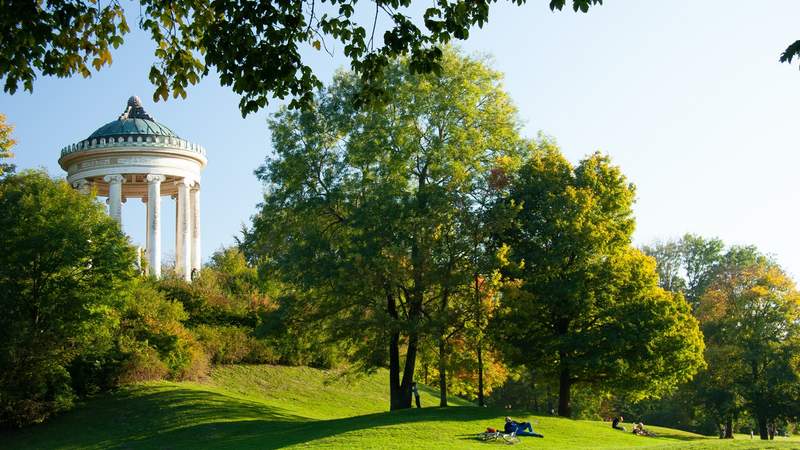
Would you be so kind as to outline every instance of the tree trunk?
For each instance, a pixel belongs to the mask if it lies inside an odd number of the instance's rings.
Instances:
[[[447,323],[449,303],[449,291],[446,286],[441,296],[440,311],[442,323],[439,332],[439,347],[438,362],[439,376],[440,398],[440,407],[447,407],[447,364],[446,357]]]
[[[447,389],[446,366],[446,347],[445,340],[442,335],[439,340],[439,376],[440,398],[440,407],[447,407]]]
[[[536,370],[532,368],[531,371],[531,383],[530,383],[532,395],[532,404],[530,409],[533,411],[540,411],[539,404],[539,394],[536,388],[536,382],[537,378],[536,374]]]
[[[559,376],[559,392],[558,411],[558,415],[562,417],[571,417],[571,401],[570,397],[571,391],[571,385],[572,381],[567,367],[562,364],[562,367]]]
[[[401,400],[402,396],[400,382],[399,338],[400,334],[394,327],[390,333],[389,352],[390,403],[390,410],[394,410],[401,409],[402,402]],[[387,295],[387,310],[390,317],[394,320],[398,319],[397,312],[397,305],[394,297],[391,293]]]
[[[415,369],[416,357],[418,346],[418,334],[414,332],[409,335],[409,340],[407,348],[406,358],[403,373],[403,377],[400,386],[401,395],[398,409],[412,408],[412,385]]]
[[[412,384],[414,380],[415,370],[419,341],[419,334],[416,330],[422,315],[422,291],[418,290],[414,295],[410,303],[408,315],[410,323],[410,328],[412,331],[408,335],[408,342],[401,386],[401,399],[400,408],[412,408]]]
[[[480,278],[477,272],[474,276],[474,287],[476,307],[476,325],[478,329],[479,336],[477,346],[478,378],[478,405],[481,407],[485,406],[484,394],[483,377],[482,341],[482,324],[483,318],[480,291]]]
[[[425,244],[423,237],[424,233],[419,228],[415,228],[411,249],[411,255],[413,286],[410,298],[405,298],[408,302],[408,322],[409,328],[407,349],[402,381],[400,385],[401,396],[399,408],[411,408],[412,402],[412,387],[419,341],[419,335],[418,326],[422,316],[425,287],[424,276],[428,249]],[[425,188],[427,174],[426,167],[419,176],[417,199],[417,208],[419,217],[424,217],[427,207]]]
[[[758,415],[757,420],[760,438],[762,440],[769,440],[768,427],[768,422],[767,418],[762,415]]]
[[[479,340],[477,349],[478,371],[478,404],[481,408],[485,406],[483,378],[483,370],[482,347],[482,340]]]
[[[724,428],[724,438],[727,439],[733,439],[733,429],[732,418],[728,417],[726,420]]]
[[[773,440],[774,438],[776,427],[774,421],[770,421],[769,427],[768,428],[769,440]]]

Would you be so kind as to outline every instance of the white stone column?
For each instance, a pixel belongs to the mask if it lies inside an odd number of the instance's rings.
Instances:
[[[177,205],[179,213],[179,227],[176,238],[176,270],[179,275],[187,281],[191,280],[191,225],[189,188],[193,182],[184,178],[175,182],[178,188],[177,197]]]
[[[161,252],[160,219],[161,183],[166,178],[161,175],[149,174],[145,177],[148,183],[148,201],[147,205],[148,215],[148,240],[147,245],[148,261],[150,268],[150,274],[157,278],[160,278],[161,272]]]
[[[148,258],[150,247],[150,232],[151,212],[147,195],[144,195],[141,200],[145,204],[146,210],[146,219],[145,228],[146,232],[145,247],[145,259],[149,262]]]
[[[108,200],[109,202],[109,215],[117,221],[121,227],[122,221],[121,217],[122,201],[122,184],[125,180],[123,175],[116,174],[114,175],[107,175],[102,179],[109,184]]]
[[[184,215],[182,209],[182,203],[180,199],[180,186],[177,193],[171,197],[175,200],[175,210],[176,214],[175,221],[175,272],[182,275],[182,269],[184,266],[184,255],[185,253],[182,239],[181,238],[181,231],[183,227],[183,223]],[[173,183],[178,187],[178,182]]]
[[[82,195],[87,195],[91,193],[91,184],[88,180],[84,179],[80,179],[72,183],[72,186],[79,191]]]
[[[201,254],[200,219],[200,187],[199,183],[195,183],[191,190],[191,222],[192,224],[191,265],[192,270],[199,272],[201,268]]]

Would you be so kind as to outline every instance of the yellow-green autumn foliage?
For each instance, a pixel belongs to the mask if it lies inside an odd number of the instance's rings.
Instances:
[[[14,155],[11,150],[16,144],[16,141],[13,139],[12,134],[14,128],[13,125],[7,123],[7,119],[5,114],[0,113],[0,160],[5,159],[12,158]],[[0,162],[0,177],[5,173],[13,171],[14,166],[10,164]]]
[[[708,369],[704,374],[707,380],[703,399],[711,407],[716,407],[720,415],[735,415],[745,410],[756,420],[761,438],[767,439],[769,424],[797,415],[800,402],[800,332],[800,295],[793,280],[778,266],[767,258],[754,252],[753,248],[739,248],[738,254],[751,254],[747,262],[734,261],[727,255],[699,303],[697,314],[706,337]],[[735,247],[729,254],[738,252]]]
[[[204,378],[209,368],[208,358],[203,349],[194,336],[183,324],[189,317],[180,302],[167,299],[163,293],[154,286],[154,281],[143,279],[137,280],[120,312],[120,324],[117,342],[117,348],[122,365],[119,375],[121,382],[149,380],[167,378],[179,380]]]
[[[493,323],[496,341],[512,361],[538,368],[557,381],[559,386],[559,415],[570,416],[570,387],[579,384],[625,393],[633,397],[657,396],[692,377],[702,365],[703,340],[689,306],[681,296],[659,288],[655,261],[632,247],[634,188],[608,157],[597,153],[589,155],[574,166],[562,154],[553,142],[541,140],[530,158],[514,176],[507,201],[519,211],[499,237],[503,243],[501,255],[506,262],[505,275],[516,282],[507,284],[501,307]]]

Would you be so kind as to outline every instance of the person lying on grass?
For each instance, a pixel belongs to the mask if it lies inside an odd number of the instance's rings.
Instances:
[[[643,424],[644,423],[640,422],[634,426],[633,431],[632,429],[633,434],[642,436],[655,437],[656,435],[650,431],[644,428]]]
[[[518,422],[514,421],[509,417],[505,417],[505,423],[504,432],[509,434],[516,432],[516,436],[528,436],[539,437],[543,438],[544,436],[540,434],[534,432],[532,426],[529,422]]]

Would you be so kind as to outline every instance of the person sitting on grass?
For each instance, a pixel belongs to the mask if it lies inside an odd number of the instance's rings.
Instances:
[[[626,431],[625,427],[620,425],[620,423],[624,421],[624,417],[622,416],[618,416],[620,417],[615,417],[612,422],[612,428],[617,430]]]
[[[518,422],[514,421],[509,417],[505,417],[505,423],[504,432],[510,434],[516,432],[516,436],[528,436],[539,437],[543,438],[544,436],[540,434],[534,432],[532,426],[529,422]]]

